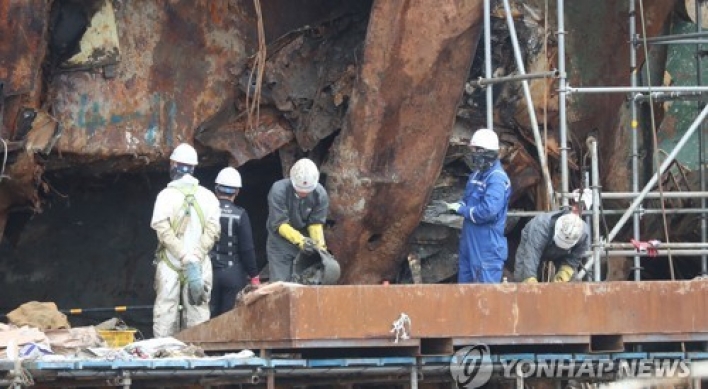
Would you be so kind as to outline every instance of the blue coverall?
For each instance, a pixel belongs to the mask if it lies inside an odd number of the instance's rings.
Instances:
[[[460,241],[458,283],[497,283],[501,281],[503,265],[507,258],[508,252],[507,240],[504,234],[509,200],[511,193],[511,182],[498,159],[490,168],[483,172],[477,171],[471,173],[465,189],[462,205],[457,211],[464,219]]]

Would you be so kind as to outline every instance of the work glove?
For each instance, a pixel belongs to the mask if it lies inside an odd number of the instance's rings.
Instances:
[[[448,211],[451,213],[457,213],[460,208],[462,205],[462,203],[458,202],[454,203],[445,203]]]
[[[317,247],[316,243],[310,238],[304,238],[300,244],[299,247],[302,252],[307,255],[311,255],[315,253],[316,253]]]
[[[459,203],[449,203],[440,200],[436,200],[432,202],[433,209],[435,214],[439,215],[447,213],[457,213],[462,204],[458,202]]]
[[[327,250],[324,237],[323,224],[312,224],[307,227],[308,232],[310,237],[314,242],[317,247],[323,250]]]
[[[254,286],[258,286],[261,285],[260,281],[260,277],[258,276],[256,276],[250,279],[250,285]]]
[[[573,276],[574,272],[573,268],[567,265],[562,265],[556,273],[553,279],[553,282],[569,282]]]
[[[529,277],[525,279],[524,278],[523,283],[530,283],[534,284],[539,282],[538,281],[536,277]]]
[[[188,298],[190,305],[200,305],[205,301],[205,297],[204,281],[202,277],[202,273],[201,264],[197,261],[190,261],[185,263],[185,275],[188,292]]]

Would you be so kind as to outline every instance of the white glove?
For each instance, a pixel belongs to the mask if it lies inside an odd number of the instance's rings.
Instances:
[[[457,213],[462,204],[458,202],[454,203],[446,203],[447,209],[452,212]]]

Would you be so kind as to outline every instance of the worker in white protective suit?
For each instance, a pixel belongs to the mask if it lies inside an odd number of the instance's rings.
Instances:
[[[327,250],[323,228],[327,217],[329,205],[329,197],[323,186],[319,182],[319,171],[314,162],[306,158],[297,161],[290,170],[290,177],[282,179],[274,183],[268,195],[269,213],[267,221],[267,228],[268,234],[266,248],[269,266],[270,281],[292,281],[295,259],[299,252],[311,253],[318,249]]]
[[[210,316],[209,302],[212,284],[212,266],[208,254],[220,233],[220,208],[218,199],[212,192],[201,186],[193,174],[198,161],[196,150],[188,144],[179,144],[170,156],[170,176],[172,180],[157,196],[150,226],[156,231],[159,243],[155,261],[156,267],[155,285],[156,297],[153,315],[153,334],[155,338],[171,336],[180,331],[209,320]]]

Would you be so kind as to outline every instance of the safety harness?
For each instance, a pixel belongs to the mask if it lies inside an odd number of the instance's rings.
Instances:
[[[203,231],[205,224],[205,220],[203,212],[201,208],[196,200],[195,195],[197,188],[197,184],[189,187],[168,187],[180,191],[184,196],[183,204],[177,214],[178,216],[172,220],[171,225],[172,229],[178,238],[182,237],[191,218],[191,209],[195,210],[199,219],[202,230]],[[159,260],[164,262],[171,269],[179,274],[180,285],[184,285],[186,278],[184,272],[170,261],[166,254],[166,247],[160,242],[157,249],[157,256]]]
[[[222,232],[220,238],[215,245],[212,254],[212,262],[215,268],[227,268],[233,265],[233,261],[237,254],[239,249],[239,244],[238,237],[235,230],[240,226],[240,222],[244,211],[230,204],[222,205],[220,221]]]

